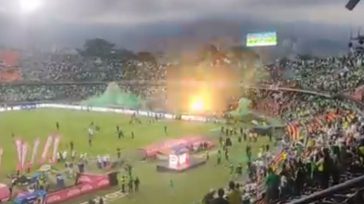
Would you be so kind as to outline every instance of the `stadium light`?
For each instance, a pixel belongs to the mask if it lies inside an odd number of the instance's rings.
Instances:
[[[42,3],[42,1],[40,0],[19,0],[20,8],[22,12],[26,13],[30,13],[35,11],[41,7]]]
[[[204,110],[204,104],[203,100],[199,99],[196,100],[191,103],[191,111],[196,112],[200,112]]]

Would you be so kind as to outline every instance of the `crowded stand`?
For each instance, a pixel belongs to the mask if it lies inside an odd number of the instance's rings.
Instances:
[[[11,103],[15,104],[25,102],[30,102],[61,101],[71,103],[75,103],[93,96],[102,94],[107,88],[109,83],[103,82],[89,83],[70,83],[48,84],[29,83],[21,84],[17,84],[13,85],[5,84],[0,85],[0,103]],[[147,101],[153,102],[153,100],[160,100],[165,93],[165,89],[156,87],[148,87],[145,85],[128,85],[120,82],[119,87],[122,88],[125,92],[129,92],[148,99]]]
[[[98,84],[84,84],[86,85],[78,84],[61,84],[57,85],[41,84],[33,84],[5,85],[1,85],[0,90],[1,88],[0,101],[3,103],[7,102],[8,103],[34,102],[47,101],[65,101],[72,102],[93,96],[93,95],[102,93],[108,85],[105,83],[100,83]]]
[[[363,84],[363,75],[364,55],[361,53],[354,54],[338,57],[315,58],[302,60],[303,59],[286,60],[282,60],[271,68],[273,70],[277,70],[274,66],[278,66],[280,70],[283,69],[285,73],[282,77],[291,80],[296,81],[302,89],[313,90],[335,93],[339,93],[345,91],[350,91],[356,88],[361,84]]]
[[[277,149],[262,148],[259,154],[246,164],[248,175],[248,179],[235,179],[231,181],[226,189],[211,190],[203,199],[204,204],[224,203],[225,198],[231,204],[263,202],[270,203],[284,203],[340,183],[358,176],[363,172],[364,120],[355,105],[349,102],[340,100],[332,96],[344,92],[350,93],[364,83],[364,54],[352,54],[342,57],[336,57],[282,60],[272,65],[265,67],[271,78],[265,80],[265,84],[271,85],[264,89],[253,87],[241,91],[241,96],[253,100],[253,108],[264,114],[281,118],[286,124],[285,133],[282,139],[277,139]],[[26,59],[21,62],[22,72],[22,80],[14,83],[1,83],[0,88],[0,103],[6,103],[48,101],[61,101],[74,102],[100,94],[106,89],[109,82],[116,81],[123,90],[148,98],[164,95],[166,87],[147,85],[136,86],[120,83],[124,81],[161,81],[166,79],[167,66],[152,62],[148,62],[136,59],[119,60],[111,59],[87,58],[80,55],[51,55],[37,59]],[[278,87],[293,88],[327,93],[330,97],[299,92],[281,91]],[[227,59],[225,54],[222,60],[214,60],[211,66],[218,64],[234,64],[234,59]],[[240,133],[247,134],[249,139],[252,133]],[[283,73],[277,74],[277,70]]]
[[[162,80],[165,75],[165,69],[162,65],[158,66],[151,62],[143,61],[136,59],[105,59],[86,57],[77,54],[71,55],[54,54],[49,56],[41,56],[35,61],[32,59],[26,59],[21,63],[24,70],[23,75],[25,81],[56,82],[103,82],[117,81],[125,79],[142,80]]]
[[[31,57],[27,57],[19,62],[22,79],[19,79],[11,81],[4,79],[1,84],[0,103],[8,102],[15,103],[29,101],[40,101],[59,100],[73,102],[100,94],[104,91],[109,83],[115,81],[148,81],[150,82],[164,80],[166,76],[166,65],[157,65],[152,62],[135,59],[103,59],[91,57],[86,57],[76,54],[57,54],[45,55]],[[134,86],[124,83],[118,85],[127,92],[131,92],[143,97],[153,97],[163,94],[164,89],[156,87]]]
[[[254,108],[268,115],[281,117],[287,124],[285,137],[280,142],[280,151],[274,153],[263,148],[255,160],[248,164],[249,179],[247,183],[238,182],[230,182],[227,188],[207,193],[204,199],[205,204],[213,203],[217,200],[226,198],[229,203],[284,203],[292,201],[302,196],[303,197],[362,175],[364,170],[362,156],[364,121],[357,106],[347,101],[332,96],[345,91],[349,94],[363,83],[363,54],[358,53],[342,57],[314,58],[307,60],[290,60],[267,67],[267,71],[278,80],[278,84],[265,90],[257,89],[246,91],[242,96],[252,98]],[[321,199],[320,203],[360,203],[364,201],[357,197],[357,192],[350,192],[346,191]],[[331,97],[325,97],[313,94],[304,94],[295,92],[279,91],[278,86],[289,86],[297,88],[329,93]],[[242,195],[242,200],[238,202],[230,201],[237,188]],[[283,73],[276,74],[276,70],[283,71]],[[220,198],[213,198],[213,194]]]
[[[266,190],[266,198],[268,203],[283,202],[324,189],[329,186],[329,181],[331,181],[330,186],[361,175],[362,169],[361,154],[359,150],[362,140],[363,122],[362,118],[339,102],[330,100],[314,99],[314,97],[308,97],[296,96],[296,102],[287,109],[282,111],[283,118],[289,121],[287,128],[287,135],[282,139],[280,150],[276,155],[263,149],[262,154],[248,166],[249,178],[247,187],[239,189],[245,193],[245,202],[249,203],[255,201],[257,193]],[[261,179],[267,176],[267,180]],[[267,188],[263,188],[264,184]]]

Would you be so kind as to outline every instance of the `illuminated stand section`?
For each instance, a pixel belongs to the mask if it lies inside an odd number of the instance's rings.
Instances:
[[[158,165],[157,166],[157,171],[162,172],[182,172],[201,165],[206,163],[206,160],[192,157],[190,157],[189,150],[185,148],[179,148],[173,150],[169,153],[168,160]]]

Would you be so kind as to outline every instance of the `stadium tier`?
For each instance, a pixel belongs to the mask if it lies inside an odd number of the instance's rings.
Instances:
[[[364,54],[356,52],[339,57],[311,58],[296,57],[276,60],[273,64],[264,65],[252,51],[229,49],[210,49],[204,50],[199,59],[188,62],[161,63],[158,59],[146,53],[131,57],[99,56],[87,56],[76,53],[70,54],[51,53],[34,56],[11,52],[0,56],[4,57],[0,76],[0,200],[21,203],[33,202],[64,203],[106,202],[111,203],[171,203],[180,204],[193,203],[214,204],[219,201],[232,204],[251,203],[338,203],[342,202],[361,203],[364,150],[364,119],[362,115],[364,75]]]

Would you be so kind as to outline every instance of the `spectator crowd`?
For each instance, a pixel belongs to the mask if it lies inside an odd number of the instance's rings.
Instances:
[[[256,89],[242,90],[242,96],[252,99],[254,108],[269,115],[279,116],[285,121],[289,129],[278,146],[279,154],[267,151],[248,164],[249,179],[242,185],[236,184],[244,181],[230,182],[228,189],[208,192],[203,201],[207,204],[236,204],[257,202],[260,192],[264,192],[264,200],[268,203],[283,202],[324,189],[357,176],[358,172],[364,172],[363,166],[364,150],[364,119],[360,114],[357,105],[336,96],[351,93],[358,87],[364,83],[364,54],[355,53],[340,57],[336,57],[301,59],[300,58],[280,60],[265,69],[271,75],[265,82],[273,86],[263,89]],[[135,59],[110,59],[88,58],[77,55],[46,55],[26,58],[21,62],[23,79],[22,83],[8,84],[0,84],[0,103],[13,103],[20,102],[56,100],[78,101],[104,92],[109,82],[116,81],[123,90],[148,98],[164,95],[166,87],[158,86],[127,84],[122,81],[139,81],[156,82],[166,79],[167,66],[153,62]],[[313,91],[312,94],[297,92],[281,91],[278,87],[301,89]],[[326,92],[327,98],[317,93]],[[224,62],[233,64],[231,59]]]
[[[364,173],[363,157],[364,137],[364,119],[360,112],[361,107],[346,98],[337,96],[350,95],[358,87],[363,84],[364,58],[363,54],[356,53],[341,57],[315,58],[303,60],[299,59],[283,60],[266,67],[272,78],[264,82],[272,84],[266,90],[258,89],[242,90],[242,96],[251,99],[256,110],[272,116],[279,116],[287,125],[284,137],[278,141],[278,152],[266,151],[262,154],[257,155],[255,160],[247,164],[248,180],[231,181],[225,189],[221,188],[216,191],[212,190],[206,194],[203,200],[204,204],[227,203],[233,204],[248,203],[286,203],[360,176]],[[319,203],[363,203],[362,192],[347,190],[322,198]],[[297,92],[281,91],[279,87],[309,90],[311,94]],[[241,198],[233,201],[237,190]]]
[[[0,103],[11,103],[37,101],[58,100],[65,100],[71,102],[78,101],[81,99],[86,99],[92,96],[103,93],[110,82],[114,82],[131,81],[131,84],[125,83],[118,84],[125,92],[130,92],[143,97],[153,97],[162,95],[165,89],[157,87],[138,84],[134,84],[141,81],[150,82],[157,82],[166,78],[166,65],[158,65],[153,62],[134,59],[105,59],[86,57],[77,54],[69,55],[54,54],[52,55],[47,55],[27,57],[21,62],[22,76],[22,81],[11,84],[5,83],[0,83]]]

